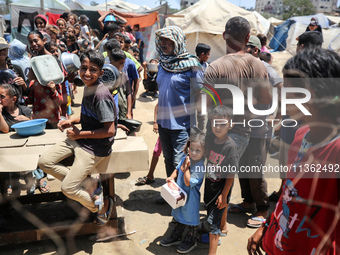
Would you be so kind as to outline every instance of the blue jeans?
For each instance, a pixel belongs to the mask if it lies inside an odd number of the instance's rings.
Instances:
[[[178,130],[172,130],[160,127],[162,126],[158,124],[159,134],[161,144],[163,151],[163,155],[165,159],[165,164],[167,176],[168,177],[170,176],[180,162],[184,155],[183,150],[189,137],[190,133],[190,129]]]
[[[247,147],[249,142],[249,138],[244,137],[237,134],[228,134],[228,136],[232,138],[234,141],[236,143],[238,152],[239,159],[239,161]]]

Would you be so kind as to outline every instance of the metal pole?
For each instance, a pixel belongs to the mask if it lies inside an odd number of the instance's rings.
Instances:
[[[107,0],[105,0],[106,6],[106,12],[107,10]]]

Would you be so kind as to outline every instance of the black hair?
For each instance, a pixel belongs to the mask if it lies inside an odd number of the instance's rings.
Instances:
[[[96,29],[92,29],[92,32],[98,37],[100,33],[98,29],[94,28]]]
[[[140,25],[139,24],[135,24],[134,27],[135,27],[139,30],[140,29]]]
[[[66,45],[67,45],[67,41],[65,37],[61,37],[63,38],[60,38],[60,41],[64,43]]]
[[[14,70],[14,67],[9,57],[7,56],[5,60],[8,67],[8,69]]]
[[[264,61],[268,63],[271,61],[272,57],[272,55],[270,53],[266,52],[260,52],[259,54],[259,58]]]
[[[121,49],[121,46],[117,39],[111,38],[113,39],[109,39],[104,46],[104,49],[110,51],[112,51],[114,49]]]
[[[306,49],[300,52],[295,56],[287,61],[283,69],[285,81],[291,83],[293,86],[309,88],[313,90],[316,98],[313,100],[322,113],[327,115],[335,119],[337,118],[340,106],[340,98],[339,100],[340,92],[340,56],[336,53],[329,50],[313,47],[315,48]]]
[[[117,61],[121,60],[122,59],[126,59],[126,56],[123,50],[119,49],[113,49],[110,53],[110,54],[109,58],[116,62]]]
[[[211,113],[210,118],[211,120],[214,117],[220,117],[228,119],[228,120],[232,118],[233,115],[232,110],[232,109],[223,105],[218,105],[220,106],[215,107]]]
[[[203,148],[204,151],[205,147],[205,134],[200,132],[198,132],[193,134],[188,138],[188,139],[184,148],[183,151],[186,154],[188,154],[190,149],[190,144],[196,142],[200,143],[200,144]]]
[[[113,23],[107,26],[108,33],[109,32],[114,32],[119,30],[119,26],[114,23]]]
[[[21,93],[22,95],[20,88],[21,87],[15,84],[8,84],[4,83],[6,84],[0,84],[0,87],[5,88],[3,89],[7,90],[8,95],[12,98],[12,97],[16,96],[17,98],[15,104],[18,104],[19,100],[20,98],[21,100]]]
[[[83,14],[79,16],[79,23],[83,24],[85,22],[86,25],[88,22],[88,17],[85,15]]]
[[[119,26],[119,25],[123,24],[127,23],[122,21],[123,20],[117,19],[114,23]]]
[[[225,26],[225,33],[230,35],[236,40],[240,42],[244,42],[246,38],[249,34],[250,32],[250,28],[251,28],[249,23],[245,18],[238,16],[236,16],[229,19]]]
[[[125,35],[124,38],[124,43],[129,44],[133,43],[132,42],[130,38],[129,37]]]
[[[267,37],[263,34],[258,34],[257,37],[259,38],[261,45],[261,46],[265,46],[267,43]]]
[[[126,31],[128,32],[132,32],[132,28],[131,25],[127,25],[125,28]]]
[[[34,35],[38,35],[38,37],[42,40],[44,40],[44,38],[41,32],[37,30],[32,30],[34,31],[29,32],[27,36],[27,40],[29,36],[33,34]]]
[[[211,49],[212,48],[208,45],[203,43],[198,43],[195,50],[196,54],[196,56],[200,56],[202,53],[207,54]]]
[[[67,12],[65,12],[59,17],[64,19],[69,17],[69,13]]]
[[[305,32],[299,36],[298,40],[298,44],[302,44],[304,45],[304,49],[312,47],[321,47],[323,42],[323,37],[321,33],[317,31],[307,31]]]
[[[50,52],[52,46],[53,47],[57,47],[58,49],[58,45],[55,43],[57,42],[51,41],[47,43],[45,43],[45,46],[46,50]]]
[[[134,46],[130,48],[134,53],[137,53],[135,52],[140,53],[139,49],[136,47]]]
[[[114,35],[114,36],[123,37],[124,39],[125,35],[124,34],[120,32],[116,32]]]
[[[100,53],[95,50],[91,49],[90,49],[83,52],[80,57],[80,62],[82,63],[87,57],[89,60],[89,61],[95,64],[101,69],[102,69],[105,62],[104,56]]]

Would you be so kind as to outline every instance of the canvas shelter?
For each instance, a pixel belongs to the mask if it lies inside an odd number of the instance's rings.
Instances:
[[[208,44],[212,48],[209,61],[212,61],[226,54],[226,45],[222,36],[223,30],[224,32],[226,22],[232,17],[237,16],[241,16],[247,19],[250,23],[252,28],[256,29],[257,34],[266,32],[266,29],[258,18],[254,13],[234,5],[225,0],[201,0],[184,10],[179,12],[174,15],[167,18],[165,24],[167,26],[178,26],[183,30],[187,38],[187,45],[186,47],[191,54],[195,54],[195,48],[198,42]]]
[[[293,54],[296,50],[297,40],[296,40],[298,36],[305,32],[306,29],[309,24],[312,17],[317,17],[318,21],[322,28],[324,42],[322,46],[324,48],[330,48],[330,47],[334,50],[340,49],[340,42],[337,44],[335,38],[340,34],[340,28],[337,26],[330,26],[336,22],[333,22],[323,14],[320,13],[315,15],[294,17],[290,18],[279,25],[274,29],[274,35],[269,44],[270,48],[274,51],[280,51],[287,50]]]
[[[58,14],[61,14],[67,11],[71,11],[69,7],[63,3],[56,0],[34,0],[26,1],[28,0],[23,0],[10,4],[11,24],[11,29],[12,39],[17,39],[27,44],[27,37],[28,33],[32,30],[31,27],[31,21],[32,21],[31,17],[36,13],[45,15],[46,11],[47,12]],[[17,32],[19,27],[21,27],[21,32]]]

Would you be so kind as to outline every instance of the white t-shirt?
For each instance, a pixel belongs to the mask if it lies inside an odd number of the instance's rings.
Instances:
[[[87,25],[83,25],[85,26],[81,26],[81,31],[85,38],[88,39],[89,39],[88,33],[89,35],[89,30]]]

